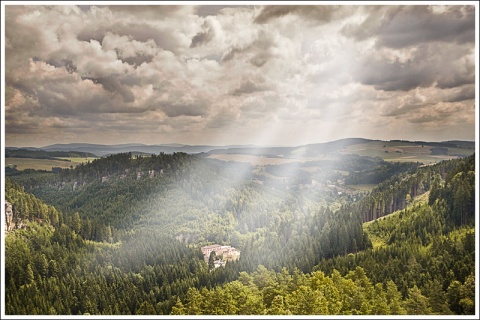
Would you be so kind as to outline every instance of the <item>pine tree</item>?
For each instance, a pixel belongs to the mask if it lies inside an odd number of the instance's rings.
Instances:
[[[291,315],[292,313],[287,309],[285,305],[283,296],[279,295],[278,295],[273,298],[270,308],[267,309],[266,312],[267,315]]]
[[[30,284],[34,283],[35,279],[33,270],[31,265],[30,262],[27,266],[26,273],[27,278],[26,283],[29,284]]]
[[[450,284],[447,290],[447,298],[449,306],[450,309],[456,314],[462,314],[463,312],[463,308],[460,303],[461,298],[462,299],[461,295],[461,291],[462,285],[458,280],[453,280]]]
[[[215,266],[214,262],[216,257],[216,253],[213,251],[212,251],[209,256],[208,264],[209,268],[210,269],[214,269],[215,267]]]
[[[423,295],[416,285],[413,287],[408,290],[408,298],[404,303],[407,314],[412,315],[428,315],[433,314],[429,303],[428,298]]]
[[[434,281],[429,281],[426,287],[428,299],[432,309],[432,313],[440,315],[451,315],[452,311],[448,307],[447,298],[445,292],[443,291],[441,283],[436,279],[432,280]]]
[[[186,297],[185,313],[189,315],[201,315],[202,313],[202,306],[204,297],[200,293],[197,288],[189,288]]]
[[[183,305],[182,301],[177,296],[177,300],[172,308],[172,312],[169,313],[172,315],[185,315],[186,313],[185,307]],[[138,313],[137,311],[137,314],[154,314],[152,313]],[[146,303],[146,301],[142,303],[142,305]],[[142,309],[142,306],[140,306],[139,311],[141,307]],[[152,307],[153,309],[153,306]]]
[[[389,280],[388,282],[387,280],[386,291],[386,297],[388,305],[390,312],[390,314],[395,315],[405,315],[407,311],[403,308],[402,303],[402,297],[395,283],[391,280]]]
[[[466,279],[463,285],[461,286],[460,291],[461,298],[459,302],[460,305],[463,309],[463,314],[468,315],[476,314],[475,313],[475,282],[474,273],[472,272]]]
[[[377,283],[374,288],[374,297],[372,303],[372,305],[371,314],[378,315],[386,315],[390,314],[390,308],[389,308],[385,292],[381,283]]]

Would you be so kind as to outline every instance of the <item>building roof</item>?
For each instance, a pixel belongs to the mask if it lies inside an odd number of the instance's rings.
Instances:
[[[204,249],[211,249],[221,247],[220,245],[216,244],[215,245],[211,245],[202,247],[202,251]]]

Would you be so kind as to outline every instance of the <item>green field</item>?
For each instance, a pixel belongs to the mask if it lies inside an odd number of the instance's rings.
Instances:
[[[355,185],[348,185],[346,186],[354,190],[361,191],[370,191],[376,186],[378,186],[375,184],[359,184]]]
[[[91,161],[96,158],[62,158],[65,160],[71,160],[69,161],[46,159],[22,158],[5,158],[5,167],[12,167],[16,166],[17,171],[18,170],[32,169],[39,170],[46,170],[51,171],[52,167],[69,168],[72,166],[75,167],[79,164],[84,162]]]
[[[213,154],[208,156],[208,158],[211,158],[226,161],[230,161],[245,162],[254,165],[275,165],[292,163],[297,162],[304,162],[308,160],[304,160],[285,158],[271,158],[252,155],[244,154]]]
[[[71,157],[64,158],[60,157],[57,159],[70,160],[72,162],[77,163],[75,164],[82,163],[87,163],[88,161],[92,162],[94,160],[98,158],[89,157],[89,158]]]
[[[424,164],[432,164],[447,160],[458,158],[458,156],[468,156],[474,153],[475,150],[463,148],[448,148],[448,155],[432,155],[431,152],[432,147],[428,146],[423,146],[408,142],[397,142],[399,141],[389,142],[376,141],[368,143],[348,146],[340,152],[344,154],[357,154],[361,156],[378,157],[391,162],[420,162]]]

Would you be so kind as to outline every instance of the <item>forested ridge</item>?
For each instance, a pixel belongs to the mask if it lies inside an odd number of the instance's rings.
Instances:
[[[215,289],[200,292],[191,288],[185,300],[177,300],[172,314],[209,314],[208,302],[220,298],[224,307],[215,309],[216,314],[244,314],[256,307],[255,314],[407,314],[428,315],[475,314],[475,202],[474,156],[462,161],[441,163],[435,169],[435,186],[426,203],[403,210],[390,217],[370,223],[366,228],[367,233],[384,241],[383,246],[353,254],[341,255],[328,259],[324,259],[309,273],[304,273],[297,269],[292,274],[287,271],[275,272],[261,266],[251,274],[241,273],[239,279]],[[428,174],[422,171],[406,180],[413,179],[412,188],[419,189],[415,184],[422,182],[417,176]],[[233,299],[237,296],[248,296],[250,299]],[[372,201],[367,197],[364,202]],[[224,313],[228,305],[229,311]]]
[[[15,176],[15,182],[6,178],[6,200],[13,204],[15,214],[27,227],[10,232],[6,239],[6,314],[352,314],[471,314],[475,312],[474,274],[475,266],[475,157],[453,160],[426,167],[415,165],[385,166],[384,172],[391,172],[368,194],[355,194],[356,201],[347,201],[353,196],[337,197],[313,188],[274,187],[257,182],[264,180],[250,165],[227,163],[178,153],[143,157],[126,154],[113,155],[57,174],[33,173]],[[233,245],[242,251],[241,260],[227,263],[226,267],[210,270],[204,260],[199,246],[212,243]],[[412,199],[429,191],[426,203],[411,206]],[[362,226],[363,222],[387,215],[394,214]],[[374,171],[366,167],[363,176],[368,177]]]

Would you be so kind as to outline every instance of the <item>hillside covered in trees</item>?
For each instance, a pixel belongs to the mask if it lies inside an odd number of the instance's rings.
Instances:
[[[275,314],[475,314],[475,157],[445,161],[429,166],[412,163],[396,164],[369,157],[347,156],[331,161],[259,167],[237,162],[226,162],[180,153],[139,156],[127,153],[113,155],[55,173],[29,171],[6,179],[6,200],[13,205],[14,218],[21,227],[8,233],[5,242],[5,290],[7,314]],[[241,250],[241,259],[212,270],[205,262],[200,247],[213,243],[232,245]],[[359,191],[347,187],[359,183],[376,183],[372,191]]]

